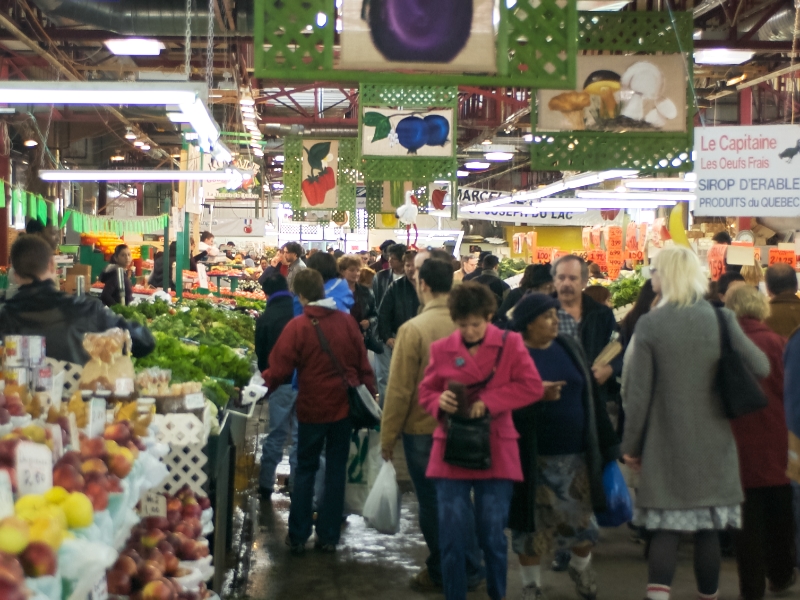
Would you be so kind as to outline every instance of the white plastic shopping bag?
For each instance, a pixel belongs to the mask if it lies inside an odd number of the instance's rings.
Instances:
[[[380,443],[380,434],[375,430],[364,430],[352,433],[346,474],[345,497],[345,514],[361,515],[367,497],[377,477],[382,461]]]
[[[384,463],[364,505],[363,516],[367,525],[382,533],[393,535],[399,532],[400,524],[400,494],[396,479],[396,471],[391,461]]]

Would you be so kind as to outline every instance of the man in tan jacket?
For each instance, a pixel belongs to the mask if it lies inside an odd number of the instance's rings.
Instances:
[[[787,338],[800,326],[800,299],[797,295],[798,289],[797,275],[792,267],[786,264],[774,264],[767,269],[765,276],[767,290],[770,297],[770,315],[766,320],[766,325],[776,333]]]
[[[433,442],[433,434],[438,422],[418,404],[418,387],[422,380],[429,361],[431,343],[453,334],[456,328],[447,305],[448,295],[453,283],[453,269],[450,261],[428,258],[417,268],[416,287],[422,307],[420,314],[403,324],[398,331],[393,352],[381,423],[381,446],[384,459],[392,460],[394,447],[401,434],[408,470],[418,498],[420,528],[430,552],[425,568],[411,580],[412,587],[422,591],[442,590],[442,579],[439,540],[438,509],[435,485],[425,476]],[[467,554],[468,581],[471,588],[477,587],[483,578],[480,552],[474,535],[473,551]]]

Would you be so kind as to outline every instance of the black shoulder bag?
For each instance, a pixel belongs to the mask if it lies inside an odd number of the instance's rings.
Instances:
[[[764,408],[768,405],[768,401],[755,375],[748,369],[740,355],[732,347],[727,324],[725,318],[720,309],[714,308],[719,323],[721,346],[721,355],[717,377],[717,384],[721,395],[724,414],[730,420]]]
[[[341,377],[347,389],[349,405],[349,416],[356,431],[363,428],[373,428],[380,424],[382,416],[382,410],[363,383],[353,387],[348,381],[343,367],[332,351],[316,319],[310,319],[315,329],[322,349],[329,355],[335,368]]]
[[[443,460],[450,465],[473,470],[488,470],[492,467],[490,437],[491,415],[487,411],[484,416],[477,418],[467,418],[456,414],[447,416],[447,435]],[[493,378],[502,357],[508,332],[504,332],[502,344],[497,356],[494,367],[488,377],[481,381],[467,386],[467,390],[471,396],[475,396],[487,386]]]

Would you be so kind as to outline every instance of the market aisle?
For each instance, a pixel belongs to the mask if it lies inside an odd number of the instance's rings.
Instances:
[[[287,527],[289,499],[282,495],[275,495],[272,503],[260,503],[252,546],[249,579],[244,589],[245,597],[252,600],[283,600],[298,599],[331,600],[350,600],[382,598],[388,600],[436,598],[441,595],[414,593],[408,586],[408,581],[422,563],[426,554],[424,543],[416,523],[416,502],[413,492],[404,493],[400,535],[384,536],[366,528],[361,517],[351,517],[343,533],[340,551],[335,555],[323,555],[310,550],[301,558],[291,557],[284,543]],[[614,530],[603,530],[601,543],[595,555],[600,597],[615,600],[642,600],[646,577],[646,564],[643,558],[643,546],[630,542],[627,527]],[[673,599],[696,598],[692,569],[692,552],[690,543],[684,543],[681,548],[679,569],[673,589]],[[545,586],[549,600],[574,600],[577,596],[566,574],[546,571]],[[735,560],[724,559],[720,599],[734,600],[739,596]],[[510,559],[508,600],[520,598],[521,591],[516,558]],[[800,585],[784,598],[800,600]],[[470,599],[486,598],[485,591],[469,594]]]

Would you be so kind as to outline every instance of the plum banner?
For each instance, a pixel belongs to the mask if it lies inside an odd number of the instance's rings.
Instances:
[[[404,157],[408,156],[449,157],[453,155],[454,149],[452,136],[453,128],[453,109],[435,110],[408,110],[372,107],[362,107],[362,156]]]

